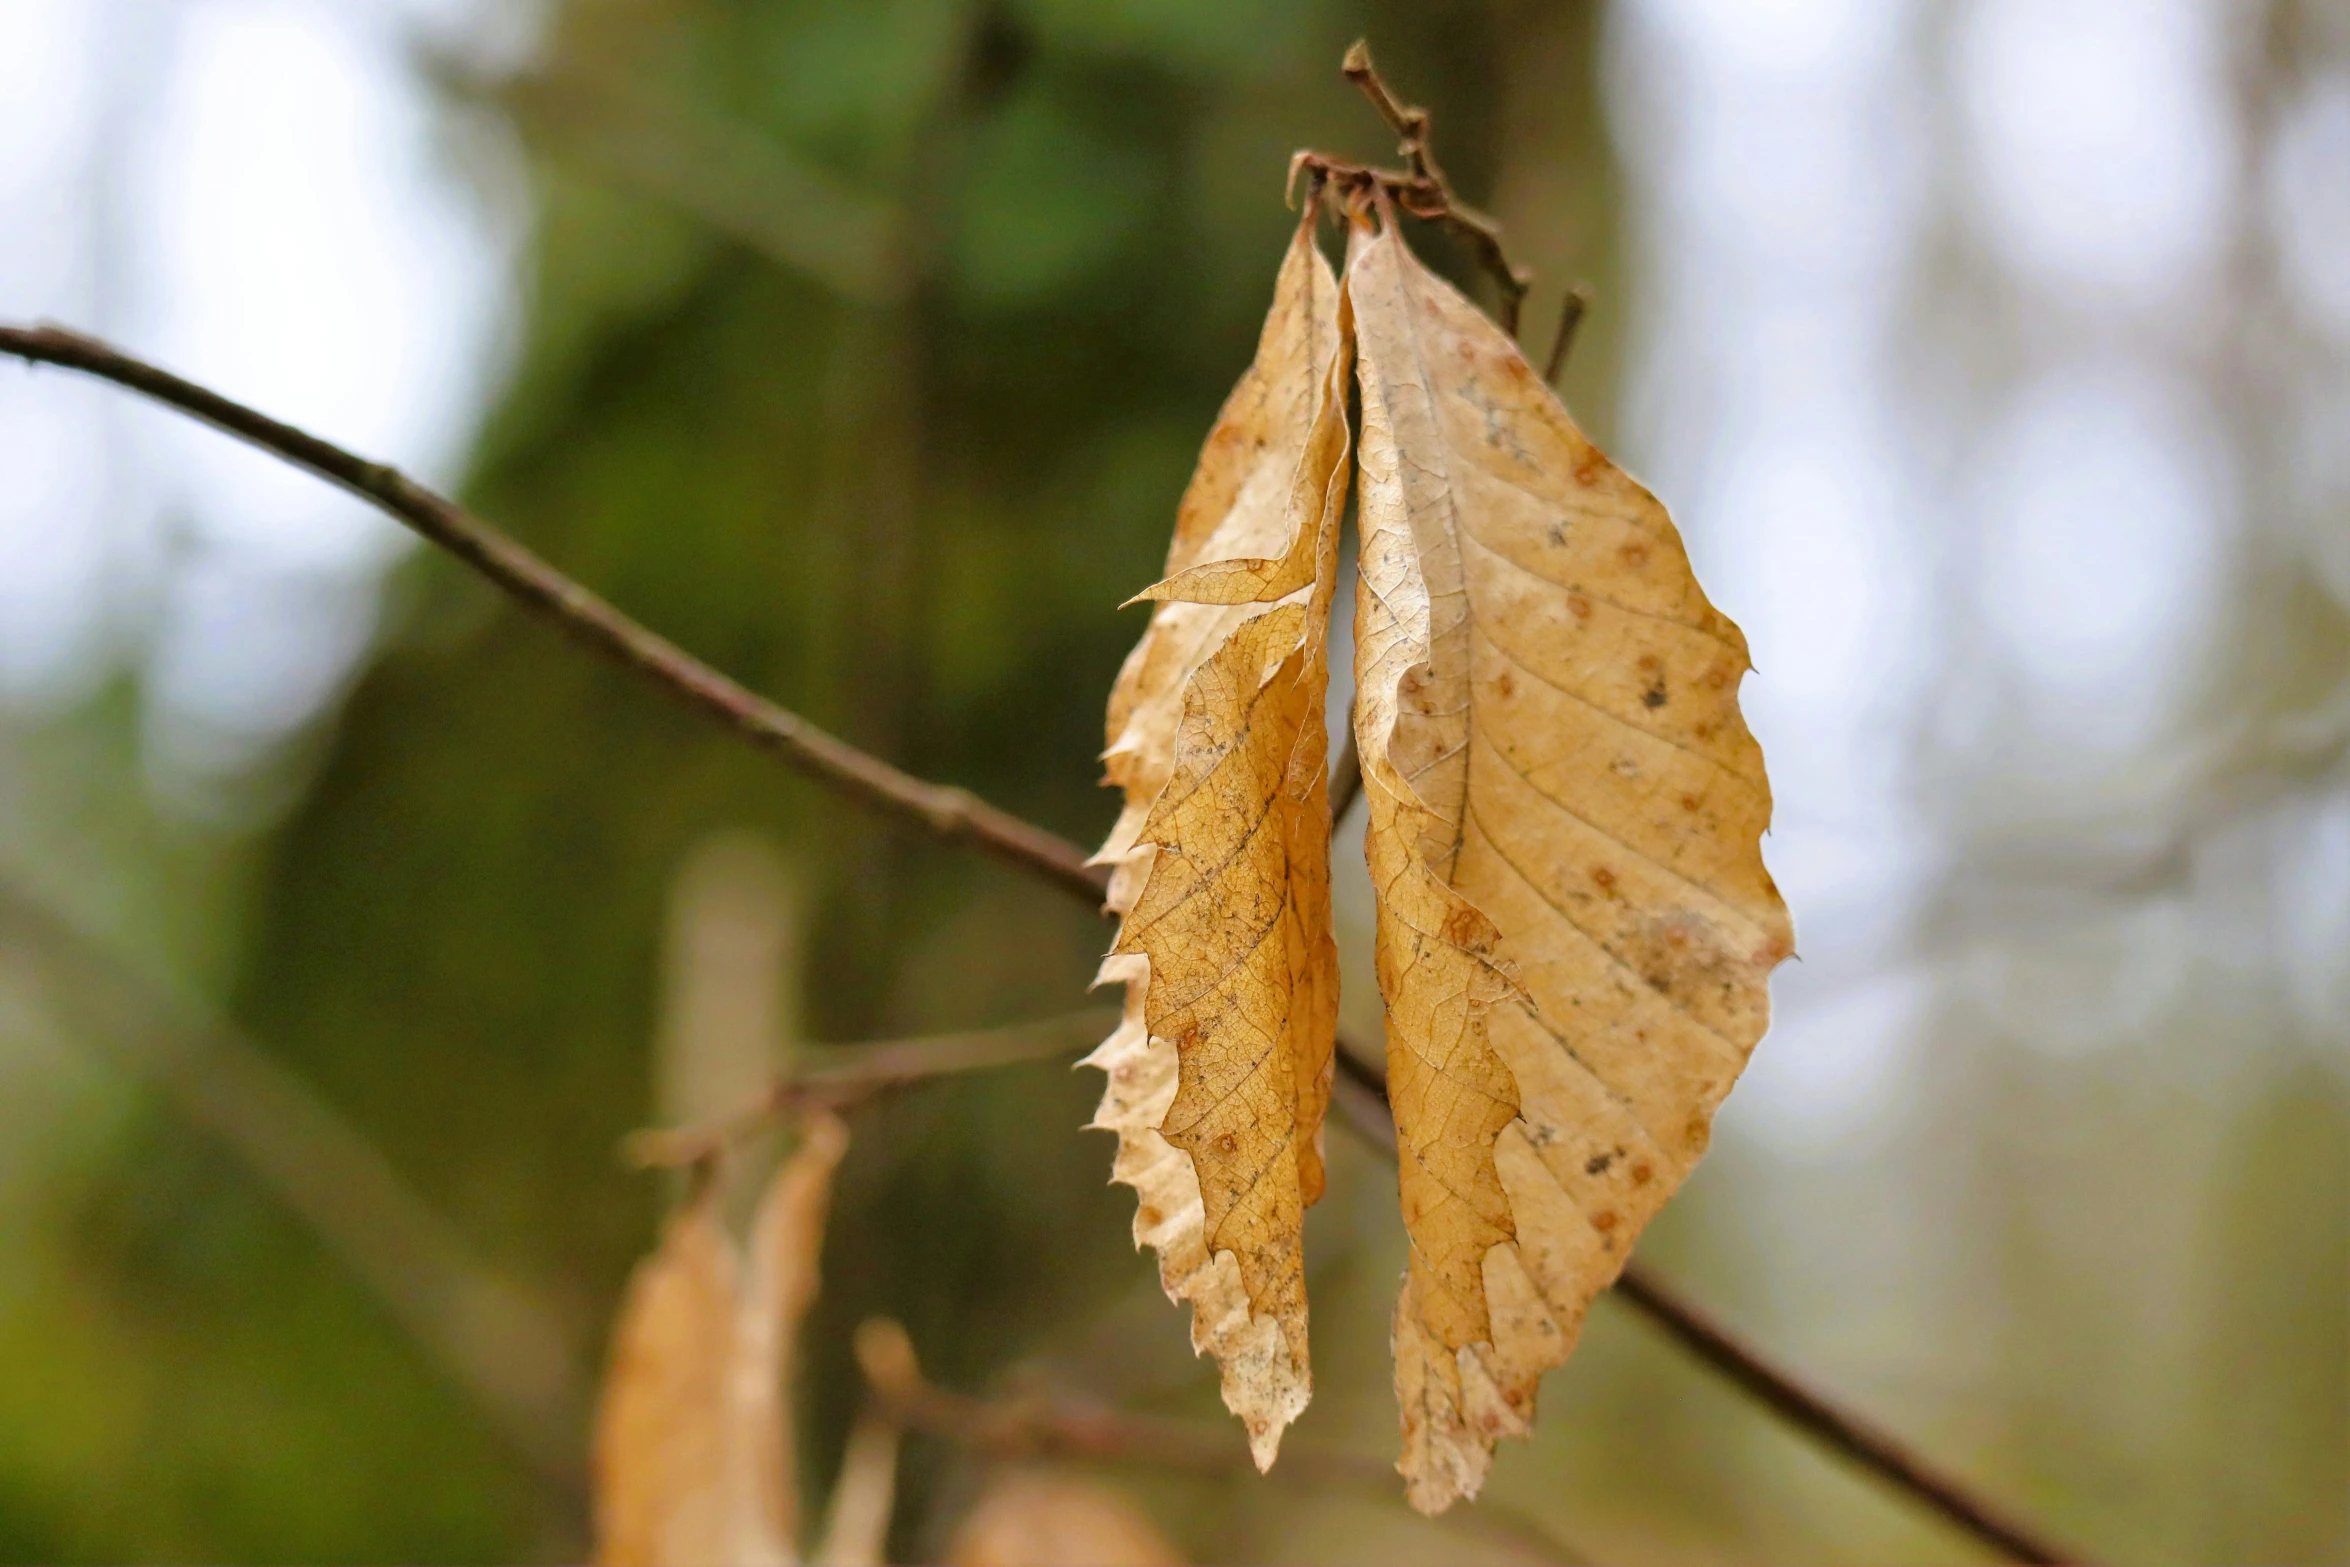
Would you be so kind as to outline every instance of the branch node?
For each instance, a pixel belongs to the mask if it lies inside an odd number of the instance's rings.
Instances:
[[[942,786],[934,791],[925,809],[925,816],[933,831],[942,837],[952,839],[963,837],[971,828],[977,800],[969,791],[953,786]]]

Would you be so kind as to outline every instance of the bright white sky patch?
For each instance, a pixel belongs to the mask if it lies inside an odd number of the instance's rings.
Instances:
[[[2141,365],[2072,365],[2042,377],[2017,391],[1986,447],[1977,512],[1982,612],[2009,664],[2042,706],[2044,722],[2084,746],[2121,748],[2160,718],[2202,662],[2209,622],[2227,588],[2226,499],[2219,449],[2206,427],[2214,415],[2189,391]]]
[[[409,59],[408,8],[447,31],[450,4],[323,5],[311,0],[213,0],[163,7],[126,0],[13,0],[0,87],[0,316],[49,316],[93,330],[274,415],[443,483],[454,478],[484,399],[509,304],[507,266],[518,215],[492,213],[444,159],[431,102]],[[165,771],[233,772],[331,700],[372,633],[376,583],[406,535],[359,503],[211,431],[62,376],[0,369],[0,427],[10,448],[34,448],[0,487],[0,692],[27,701],[67,697],[126,654],[149,662],[149,713]]]
[[[2151,306],[2169,301],[2204,278],[2216,265],[2231,217],[2234,124],[2223,96],[2229,54],[2218,8],[2192,0],[1981,0],[1961,19],[1957,77],[1973,154],[1970,168],[1983,196],[1982,230],[1997,252],[2022,277]]]

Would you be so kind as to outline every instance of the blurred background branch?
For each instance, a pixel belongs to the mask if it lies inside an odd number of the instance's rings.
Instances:
[[[666,206],[671,206],[849,301],[872,308],[901,304],[910,285],[904,214],[895,203],[848,187],[825,171],[794,158],[770,139],[725,123],[687,104],[658,99],[620,78],[606,78],[576,67],[487,79],[472,74],[463,61],[436,57],[427,63],[437,79],[458,96],[508,113],[531,143]]]
[[[582,1321],[480,1258],[459,1231],[413,1189],[379,1150],[333,1108],[224,1021],[146,976],[10,876],[0,874],[0,946],[16,981],[58,1012],[72,1039],[100,1045],[116,1063],[159,1089],[178,1113],[232,1153],[272,1196],[300,1218],[572,1510],[584,1507],[585,1475],[578,1434],[590,1402]]]

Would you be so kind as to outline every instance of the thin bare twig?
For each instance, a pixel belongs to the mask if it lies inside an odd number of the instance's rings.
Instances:
[[[2025,1563],[2079,1563],[2086,1558],[2058,1547],[2045,1535],[1929,1461],[1883,1427],[1811,1390],[1796,1376],[1729,1331],[1635,1261],[1627,1261],[1611,1292],[1641,1313],[1705,1365],[1726,1377],[1773,1413],[1834,1452],[1912,1496],[2006,1558]],[[1365,1142],[1394,1159],[1398,1144],[1381,1074],[1341,1044],[1332,1099],[1344,1124]]]
[[[841,741],[710,669],[462,509],[398,474],[104,345],[60,328],[0,328],[0,352],[93,374],[187,412],[377,504],[470,565],[525,606],[843,796],[929,830],[943,840],[973,845],[1099,908],[1108,877],[1074,845],[954,788],[926,783]],[[1853,1415],[1815,1422],[1804,1410],[1834,1411],[1834,1404],[1741,1345],[1733,1356],[1692,1336],[1678,1341],[1812,1436],[1984,1542],[2032,1561],[2079,1561],[1945,1473],[1927,1470],[1900,1446],[1870,1439],[1873,1426]],[[1338,1060],[1353,1089],[1339,1099],[1351,1125],[1374,1103],[1384,1106],[1384,1082],[1341,1039]],[[1675,1293],[1648,1277],[1644,1298],[1673,1301]],[[1393,1148],[1392,1121],[1379,1139]]]
[[[1544,372],[1544,380],[1555,389],[1566,366],[1578,331],[1590,307],[1590,293],[1584,286],[1578,284],[1569,290],[1562,304],[1560,320]]]
[[[1947,1475],[1886,1429],[1819,1397],[1636,1264],[1627,1264],[1613,1291],[1684,1347],[1791,1423],[1833,1450],[1854,1456],[1866,1453],[1868,1466],[1898,1486],[1930,1502],[1949,1519],[2016,1562],[2045,1564],[2083,1561],[2079,1554],[2063,1550],[2031,1527]]]
[[[645,676],[679,699],[846,796],[922,827],[945,840],[969,843],[1097,904],[1107,888],[1107,873],[1087,865],[1084,851],[1062,838],[984,802],[964,789],[928,783],[873,757],[736,683],[630,617],[466,510],[384,464],[374,463],[83,335],[53,326],[0,328],[0,353],[89,373],[173,406],[372,502],[480,572],[520,604],[556,624],[589,648]]]
[[[812,1046],[805,1053],[816,1065],[780,1074],[760,1097],[720,1117],[683,1127],[646,1129],[631,1133],[623,1142],[623,1157],[639,1167],[676,1167],[695,1164],[792,1114],[819,1109],[841,1110],[886,1091],[941,1077],[1069,1055],[1097,1043],[1116,1022],[1120,1009],[1102,1006],[1036,1022],[860,1045]]]
[[[1523,301],[1531,283],[1531,272],[1510,262],[1503,245],[1499,225],[1489,216],[1459,200],[1429,143],[1430,117],[1425,109],[1405,104],[1394,95],[1372,62],[1366,40],[1359,40],[1345,53],[1341,72],[1358,87],[1400,139],[1399,152],[1408,165],[1401,175],[1310,155],[1307,164],[1344,179],[1372,181],[1386,189],[1400,207],[1418,217],[1445,224],[1466,242],[1497,286],[1500,323],[1515,338]]]
[[[1214,1476],[1256,1474],[1248,1449],[1229,1427],[1130,1413],[1093,1402],[1030,1393],[983,1400],[935,1386],[924,1378],[904,1330],[894,1321],[875,1319],[860,1325],[854,1340],[856,1357],[876,1403],[888,1418],[992,1457],[1016,1460],[1063,1459]],[[1389,1501],[1396,1497],[1395,1470],[1386,1461],[1290,1442],[1269,1477],[1305,1486],[1368,1490]],[[1448,1515],[1441,1523],[1490,1536],[1541,1562],[1587,1564],[1589,1559],[1556,1537],[1546,1526],[1508,1505],[1489,1502]]]

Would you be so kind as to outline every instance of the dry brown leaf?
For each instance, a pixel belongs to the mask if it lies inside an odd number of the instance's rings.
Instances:
[[[1393,1329],[1408,1494],[1428,1513],[1477,1492],[1498,1436],[1528,1431],[1539,1377],[1571,1349],[1589,1301],[1620,1272],[1635,1237],[1706,1147],[1711,1118],[1767,1024],[1769,971],[1792,950],[1789,918],[1759,856],[1770,803],[1761,757],[1736,704],[1748,660],[1742,635],[1701,593],[1662,505],[1591,445],[1504,333],[1412,256],[1391,223],[1355,228],[1345,286],[1355,322],[1362,402],[1357,734],[1371,816],[1368,840],[1410,1262]]]
[[[1336,279],[1314,245],[1310,204],[1281,271],[1255,361],[1226,403],[1181,506],[1167,579],[1141,596],[1160,600],[1110,699],[1107,765],[1126,805],[1098,859],[1115,867],[1109,901],[1123,923],[1100,979],[1128,985],[1122,1026],[1088,1059],[1110,1075],[1096,1125],[1119,1132],[1115,1177],[1138,1190],[1136,1239],[1157,1249],[1168,1295],[1193,1304],[1193,1345],[1219,1357],[1226,1405],[1242,1419],[1260,1468],[1310,1396],[1302,1249],[1302,1212],[1324,1188],[1320,1129],[1330,1089],[1338,975],[1329,918],[1325,636],[1348,473],[1347,346]]]
[[[668,1222],[660,1247],[638,1267],[622,1304],[596,1425],[594,1463],[598,1561],[609,1567],[704,1567],[710,1563],[773,1567],[795,1562],[796,1507],[788,1400],[799,1326],[814,1296],[831,1180],[848,1142],[845,1126],[828,1116],[811,1120],[800,1148],[777,1171],[753,1221],[747,1263],[722,1226],[717,1181],[706,1182]]]
[[[948,1551],[948,1567],[1182,1567],[1183,1557],[1132,1503],[1115,1491],[1088,1480],[1043,1469],[1021,1468],[998,1474],[961,1525]]]

